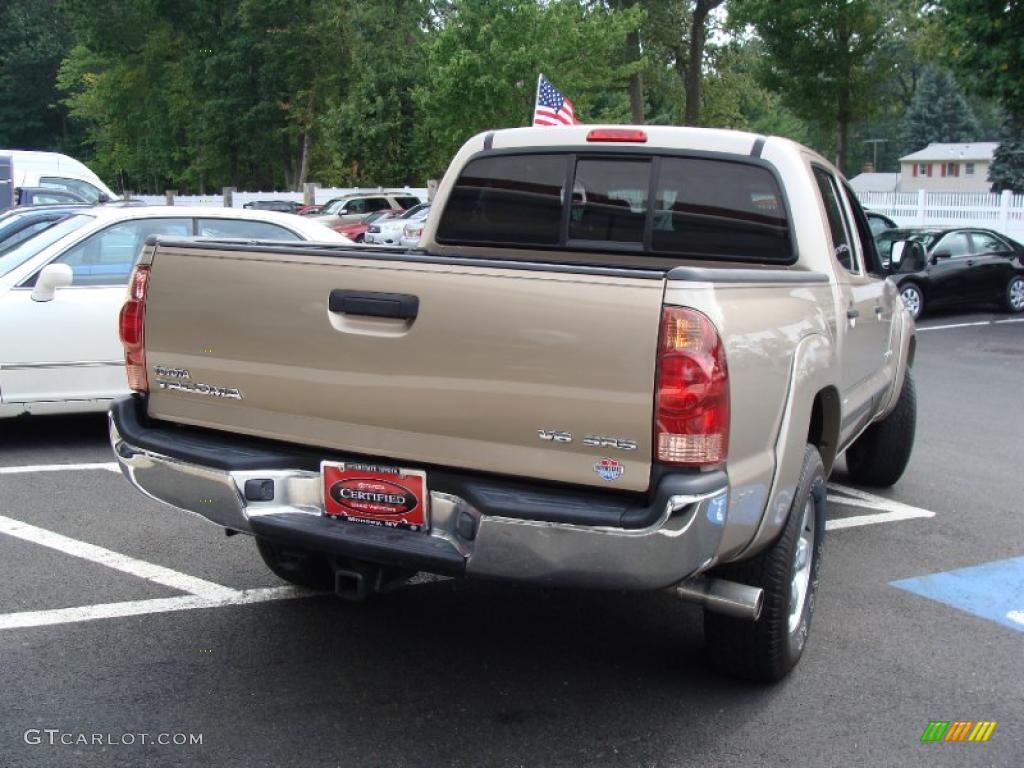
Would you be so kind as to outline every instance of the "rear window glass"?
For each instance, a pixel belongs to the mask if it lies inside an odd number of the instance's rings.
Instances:
[[[570,222],[569,239],[642,244],[650,180],[650,161],[625,162],[620,160],[584,159],[577,161]]]
[[[437,241],[443,244],[460,244],[559,247],[569,250],[635,250],[662,259],[674,257],[781,263],[792,263],[794,257],[786,206],[775,176],[766,167],[750,162],[688,157],[612,156],[557,154],[520,154],[478,158],[468,163],[455,185],[438,226]],[[571,195],[565,194],[567,172],[572,174]],[[564,204],[570,209],[563,220]]]
[[[438,239],[443,242],[464,243],[556,246],[560,240],[562,204],[562,188],[565,182],[567,157],[554,155],[517,155],[482,158],[470,162],[462,172],[450,196],[439,226]]]
[[[732,258],[784,262],[792,259],[789,231],[782,195],[774,176],[765,168],[753,165],[694,158],[663,158],[656,193],[652,235],[652,251],[715,258]]]

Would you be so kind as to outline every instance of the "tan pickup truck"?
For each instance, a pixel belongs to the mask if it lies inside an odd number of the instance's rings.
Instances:
[[[842,453],[853,481],[885,485],[896,482],[908,462],[914,438],[913,324],[879,261],[865,217],[847,184],[825,159],[790,141],[737,132],[669,127],[575,126],[494,131],[471,138],[457,154],[441,184],[418,250],[158,238],[143,251],[119,322],[133,395],[114,404],[110,419],[111,443],[126,476],[145,494],[253,537],[269,568],[286,580],[357,599],[392,588],[417,571],[582,588],[671,591],[704,607],[706,639],[713,662],[734,674],[769,681],[785,676],[802,654],[813,609],[825,526],[826,478]]]

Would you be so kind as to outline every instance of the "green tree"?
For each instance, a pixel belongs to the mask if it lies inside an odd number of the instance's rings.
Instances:
[[[1004,139],[996,153],[988,176],[995,191],[1009,189],[1020,192],[1024,190],[1024,83],[1021,73],[1024,69],[1024,3],[1020,0],[933,0],[934,7],[948,37],[952,65],[961,72],[977,93],[993,98],[1000,104],[1006,116]]]
[[[648,93],[648,100],[656,102],[667,99],[674,104],[674,117],[666,122],[694,125],[704,124],[701,114],[705,102],[703,89],[706,76],[713,68],[711,64],[716,46],[708,44],[708,35],[714,21],[713,11],[723,6],[725,0],[642,0],[641,6],[645,12],[645,18],[640,34],[647,61],[645,77],[655,84],[657,90]],[[674,74],[674,78],[664,77],[669,72]]]
[[[977,91],[998,100],[1014,119],[1024,118],[1024,79],[1020,76],[1024,68],[1024,2],[1020,0],[935,0],[930,5],[935,7],[943,24],[951,51],[951,63],[967,77]]]
[[[988,180],[992,183],[992,192],[998,192],[1008,190],[1017,193],[1024,193],[1024,137],[1024,131],[1016,130],[999,144],[994,155],[993,162],[990,167]]]
[[[57,81],[63,92],[71,116],[86,128],[86,144],[92,151],[91,164],[100,175],[108,179],[118,179],[114,186],[137,190],[152,189],[173,175],[179,166],[175,155],[181,136],[170,116],[175,112],[174,96],[181,90],[174,81],[177,74],[174,66],[180,57],[174,29],[161,21],[151,6],[135,5],[109,0],[107,8],[98,8],[101,2],[79,3],[68,0],[69,22],[78,42],[63,63]],[[110,13],[111,23],[105,27],[93,13]],[[132,29],[148,29],[147,35],[132,35]]]
[[[50,150],[67,148],[74,139],[69,135],[66,110],[61,103],[56,86],[56,74],[71,45],[70,36],[55,0],[5,0],[0,5],[0,146]]]
[[[901,127],[901,150],[906,153],[915,152],[934,142],[962,142],[977,141],[982,139],[976,117],[950,73],[941,69],[932,67],[925,70],[918,83],[917,91],[904,116]]]
[[[784,102],[807,121],[835,128],[835,160],[841,171],[846,169],[851,124],[866,117],[874,107],[873,95],[875,86],[889,68],[880,53],[891,32],[898,7],[894,0],[732,0],[729,13],[735,23],[752,25],[768,53],[763,79],[766,85],[782,94]]]
[[[713,68],[707,73],[703,99],[702,123],[710,126],[743,130],[769,135],[783,136],[805,144],[810,143],[811,139],[806,123],[787,107],[778,93],[766,88],[759,82],[758,75],[763,53],[762,44],[757,40],[735,40],[717,49],[713,58]]]
[[[419,116],[417,145],[429,174],[440,173],[460,144],[469,136],[486,129],[530,124],[538,72],[542,72],[572,100],[578,119],[588,121],[626,122],[630,116],[627,89],[628,79],[643,63],[622,63],[622,44],[629,32],[640,25],[642,14],[635,7],[619,12],[601,3],[585,4],[571,0],[450,0],[425,42],[425,80],[414,90],[414,100]]]
[[[204,189],[228,185],[261,188],[297,188],[308,176],[327,100],[343,79],[337,61],[341,10],[337,4],[322,0],[297,4],[283,0],[63,0],[67,17],[77,44],[63,64],[58,80],[72,115],[85,126],[97,169],[138,190],[161,191],[166,185]]]
[[[324,133],[328,135],[336,170],[330,175],[333,181],[357,184],[420,184],[425,177],[424,159],[414,143],[418,114],[413,92],[424,82],[426,69],[424,44],[430,9],[425,0],[378,0],[353,6],[346,20],[346,29],[349,37],[344,58],[339,67],[346,89],[321,117]]]

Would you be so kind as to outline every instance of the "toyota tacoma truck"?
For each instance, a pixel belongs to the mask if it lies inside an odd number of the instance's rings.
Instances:
[[[728,673],[769,682],[784,677],[803,653],[814,606],[825,528],[826,479],[843,453],[849,477],[864,484],[892,485],[907,466],[914,438],[913,324],[878,258],[867,220],[848,184],[824,158],[786,139],[707,128],[584,126],[496,130],[473,137],[458,151],[441,183],[418,249],[159,238],[149,241],[134,272],[119,323],[132,395],[115,403],[110,412],[110,440],[125,475],[142,493],[251,537],[270,570],[287,581],[357,599],[393,588],[416,572],[592,589],[665,590],[702,607],[710,659]]]

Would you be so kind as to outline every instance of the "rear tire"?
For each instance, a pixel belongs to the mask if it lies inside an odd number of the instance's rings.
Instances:
[[[1005,303],[1009,312],[1014,313],[1019,313],[1024,311],[1024,277],[1019,276],[1015,276],[1008,283],[1005,296]]]
[[[924,308],[924,302],[923,293],[920,287],[916,283],[908,282],[900,286],[900,295],[904,305],[915,321],[923,314]]]
[[[300,548],[291,547],[257,537],[256,541],[257,549],[268,568],[280,578],[292,584],[317,590],[334,590],[334,574],[328,563],[325,555]]]
[[[869,426],[847,450],[846,457],[849,475],[856,483],[872,486],[887,487],[896,483],[905,471],[913,449],[916,427],[916,395],[911,372],[908,368],[896,406],[884,419]]]
[[[717,568],[712,575],[764,589],[764,601],[761,616],[755,622],[704,611],[704,633],[712,664],[722,672],[737,677],[758,682],[776,682],[785,677],[799,661],[806,645],[818,583],[825,528],[826,483],[823,465],[816,446],[807,445],[794,499],[783,531],[774,544],[750,560]]]

